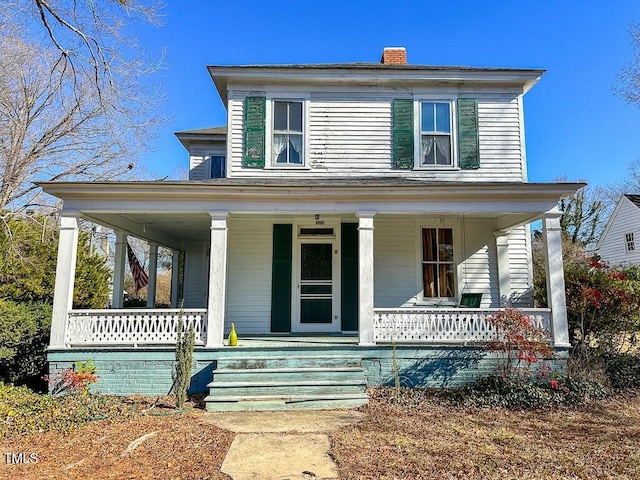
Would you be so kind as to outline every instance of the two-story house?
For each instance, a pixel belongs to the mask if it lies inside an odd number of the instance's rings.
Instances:
[[[254,408],[259,400],[269,407],[359,404],[364,384],[381,384],[393,379],[394,363],[409,384],[449,385],[464,382],[495,366],[495,359],[479,346],[496,334],[485,319],[507,304],[522,308],[539,325],[546,327],[560,352],[568,346],[558,200],[575,192],[582,184],[527,182],[523,97],[545,72],[533,69],[420,66],[407,64],[404,48],[385,49],[380,63],[214,66],[207,67],[228,114],[227,126],[176,133],[189,153],[189,181],[76,183],[66,182],[45,183],[42,188],[64,201],[49,359],[53,371],[79,359],[94,358],[100,375],[99,390],[118,393],[165,393],[169,386],[176,320],[181,317],[197,331],[193,390],[203,390],[209,381],[209,409]],[[149,309],[122,309],[122,299],[114,298],[112,310],[78,311],[71,306],[79,217],[114,229],[117,233],[114,291],[122,291],[127,234],[151,242]],[[533,308],[529,223],[542,219],[549,290],[548,309]],[[157,244],[175,250],[171,311],[154,309],[153,292]],[[238,348],[224,346],[232,322],[241,338]],[[179,297],[185,303],[182,315],[177,307]]]

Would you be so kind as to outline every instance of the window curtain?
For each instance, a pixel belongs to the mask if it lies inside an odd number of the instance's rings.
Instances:
[[[287,135],[275,134],[273,137],[272,153],[273,163],[286,163],[287,159],[286,158],[286,152],[282,159],[280,156],[284,151],[287,145]]]
[[[426,165],[451,165],[450,140],[449,136],[422,136],[422,154],[423,156],[422,163]]]
[[[301,163],[302,153],[302,135],[289,135],[290,152],[290,157],[289,162],[298,164]]]

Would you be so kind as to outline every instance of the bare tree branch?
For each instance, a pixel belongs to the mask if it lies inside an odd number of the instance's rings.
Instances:
[[[59,62],[56,54],[20,40],[6,38],[0,41],[0,210],[7,208],[17,209],[24,204],[31,203],[38,196],[33,181],[110,179],[120,177],[134,169],[132,159],[145,144],[158,120],[152,117],[133,119],[127,115],[129,106],[124,105],[119,94],[111,89],[103,90],[101,98],[97,97],[90,78],[76,76],[64,63]],[[114,107],[125,112],[117,121],[111,112]]]

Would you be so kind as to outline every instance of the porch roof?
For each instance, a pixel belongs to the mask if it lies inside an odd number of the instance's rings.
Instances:
[[[90,182],[38,182],[44,191],[62,199],[84,197],[99,197],[105,194],[159,196],[171,195],[176,198],[187,197],[248,195],[255,193],[274,195],[295,191],[301,193],[312,191],[314,196],[320,193],[329,196],[339,194],[351,196],[394,193],[404,195],[454,194],[459,195],[508,195],[516,193],[520,195],[551,196],[557,199],[571,195],[586,184],[582,183],[556,182],[552,183],[523,182],[433,181],[425,178],[409,177],[354,177],[338,178],[334,177],[320,178],[227,178],[203,180],[175,181],[132,181],[122,182],[112,181]]]
[[[364,211],[384,215],[461,215],[493,220],[496,230],[505,230],[533,221],[556,206],[559,199],[572,194],[585,184],[579,183],[460,182],[433,182],[420,179],[387,177],[383,178],[272,179],[221,179],[205,181],[75,182],[43,182],[39,184],[45,191],[65,201],[63,211],[115,229],[126,231],[135,236],[173,248],[181,248],[183,242],[208,239],[211,222],[210,213],[228,213],[232,215],[289,216],[317,214],[330,215],[351,215]]]

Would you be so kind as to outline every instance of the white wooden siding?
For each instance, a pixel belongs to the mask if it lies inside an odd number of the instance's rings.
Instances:
[[[527,232],[528,226],[522,226],[509,232],[508,239],[509,259],[510,281],[512,294],[510,300],[511,304],[516,307],[533,307],[532,276],[533,278],[531,261],[530,236]]]
[[[388,308],[411,307],[417,301],[422,285],[420,261],[421,250],[419,229],[423,226],[441,226],[436,220],[382,217],[374,219],[374,308]],[[458,264],[457,271],[458,292],[483,293],[482,308],[496,308],[500,306],[496,251],[493,222],[478,220],[459,222],[455,219],[444,220],[444,226],[454,228],[455,257]],[[465,232],[461,231],[464,224]]]
[[[227,301],[225,332],[230,331],[231,322],[235,323],[236,330],[239,335],[270,333],[271,311],[272,240],[273,221],[260,219],[247,219],[231,218],[228,223],[228,235],[229,254],[228,258]]]
[[[185,251],[186,255],[185,260],[184,297],[184,308],[207,308],[208,274],[209,267],[208,256],[208,242],[206,243],[189,245]]]
[[[482,293],[481,307],[486,308],[495,308],[499,306],[499,288],[497,264],[497,257],[492,222],[466,219],[460,223],[460,228],[454,231],[454,235],[460,238],[457,244],[462,245],[455,254],[459,258],[458,277],[458,287],[459,296],[463,293]]]
[[[200,155],[190,155],[189,176],[189,180],[204,180],[210,178],[209,167],[209,161],[208,156]]]
[[[625,197],[622,197],[617,208],[614,212],[607,229],[604,233],[599,249],[599,254],[604,261],[613,265],[629,265],[640,264],[640,209]],[[637,249],[633,252],[626,252],[625,233],[634,233],[635,247]]]
[[[480,170],[397,170],[391,168],[392,148],[392,98],[407,97],[407,92],[377,91],[363,92],[310,92],[309,118],[309,150],[307,154],[307,169],[290,170],[276,169],[243,169],[243,96],[265,94],[260,92],[232,92],[229,101],[229,156],[229,175],[236,177],[320,177],[328,175],[404,176],[456,181],[524,181],[524,176],[520,102],[518,93],[505,93],[470,91],[454,92],[461,97],[469,97],[478,99],[479,144],[480,148]],[[420,92],[420,96],[429,96],[424,92]],[[267,151],[267,166],[270,158]]]
[[[391,219],[375,218],[374,223],[374,308],[390,308],[406,306],[413,306],[416,300],[416,296],[419,291],[416,275],[416,236],[415,223],[412,218],[403,218]]]

